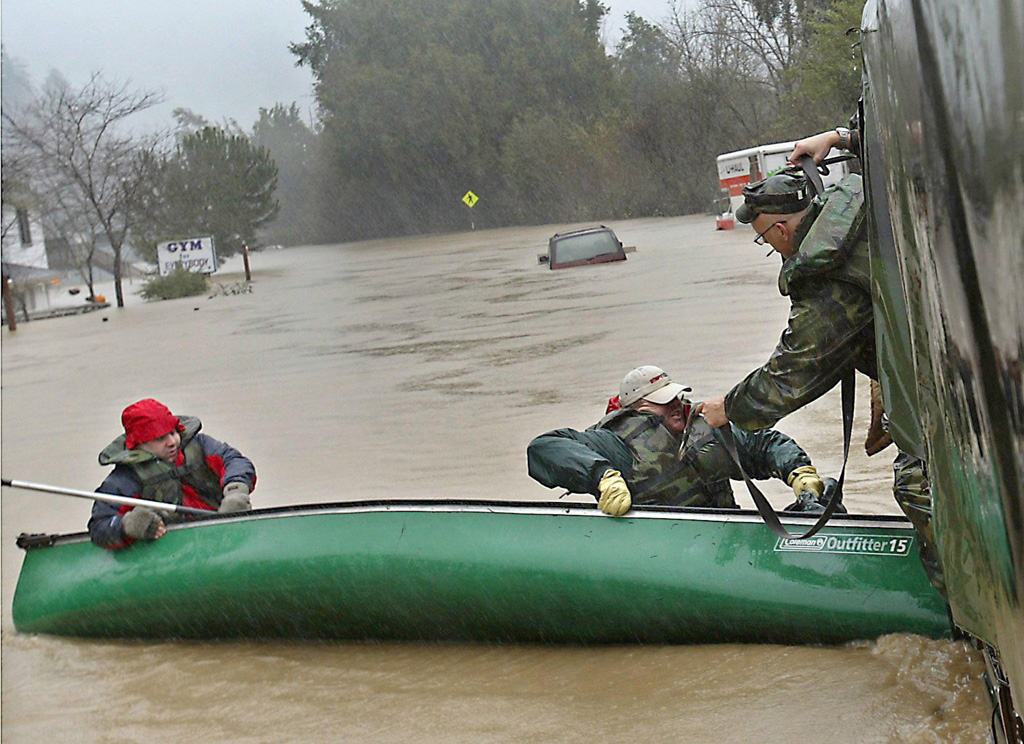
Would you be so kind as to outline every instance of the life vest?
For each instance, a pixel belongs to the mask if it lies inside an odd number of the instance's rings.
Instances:
[[[125,445],[126,437],[122,435],[109,444],[99,455],[100,465],[124,466],[131,469],[141,484],[140,498],[164,503],[183,504],[182,484],[190,486],[201,500],[216,511],[222,501],[222,490],[219,475],[210,469],[205,460],[205,454],[196,438],[202,424],[198,418],[187,416],[179,416],[179,421],[184,430],[181,435],[181,450],[184,456],[183,464],[179,466],[172,465],[142,449],[127,449]],[[181,518],[171,514],[160,515],[166,521],[175,521]]]
[[[853,283],[871,294],[870,262],[867,235],[867,217],[862,176],[858,174],[850,174],[813,201],[796,234],[797,252],[784,261],[779,277],[779,291],[786,297],[798,282],[814,276],[824,276]]]
[[[627,477],[634,503],[729,508],[736,507],[728,475],[732,469],[727,452],[718,442],[714,431],[703,418],[695,417],[683,443],[668,430],[661,416],[628,409],[620,409],[607,414],[595,427],[611,430],[624,441],[632,452],[634,463],[632,471]]]

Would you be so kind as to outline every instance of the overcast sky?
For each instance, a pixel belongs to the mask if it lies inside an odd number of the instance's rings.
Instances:
[[[250,129],[262,107],[295,102],[307,113],[312,109],[311,77],[306,68],[297,68],[287,45],[303,40],[308,18],[298,0],[0,0],[0,34],[6,54],[24,63],[35,85],[42,83],[51,68],[60,71],[73,85],[82,85],[92,72],[101,71],[107,79],[129,80],[136,89],[162,90],[167,101],[153,112],[152,125],[171,125],[170,110],[184,106],[217,123],[233,117],[244,129]],[[603,0],[611,8],[605,31],[610,45],[620,38],[624,14],[629,10],[656,24],[670,14],[669,0]]]

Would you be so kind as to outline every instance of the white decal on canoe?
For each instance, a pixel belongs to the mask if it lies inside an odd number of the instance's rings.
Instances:
[[[778,538],[775,548],[775,552],[804,552],[907,556],[913,544],[913,537],[895,537],[879,535],[861,534],[863,535],[819,535],[805,539],[796,539]]]

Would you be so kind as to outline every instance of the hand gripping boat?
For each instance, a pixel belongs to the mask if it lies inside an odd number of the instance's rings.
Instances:
[[[91,637],[373,639],[578,643],[696,643],[715,642],[833,644],[900,631],[944,638],[951,633],[945,603],[924,576],[912,527],[903,517],[843,515],[809,540],[784,540],[769,532],[754,511],[637,507],[622,518],[609,518],[591,505],[468,501],[370,501],[266,509],[175,524],[158,540],[111,552],[94,546],[85,533],[56,536],[21,536],[19,543],[26,551],[13,603],[13,619],[18,632]],[[782,521],[798,530],[813,523],[814,517],[785,513]]]

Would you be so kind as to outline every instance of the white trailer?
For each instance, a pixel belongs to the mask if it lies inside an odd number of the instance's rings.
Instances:
[[[743,201],[742,190],[747,184],[764,179],[787,166],[787,158],[792,152],[796,142],[783,142],[758,146],[717,156],[717,166],[721,190],[722,216],[731,219],[733,213]],[[833,185],[850,172],[846,161],[829,166],[830,174],[822,177],[824,186]],[[840,155],[839,151],[833,148],[828,154],[828,158]]]

